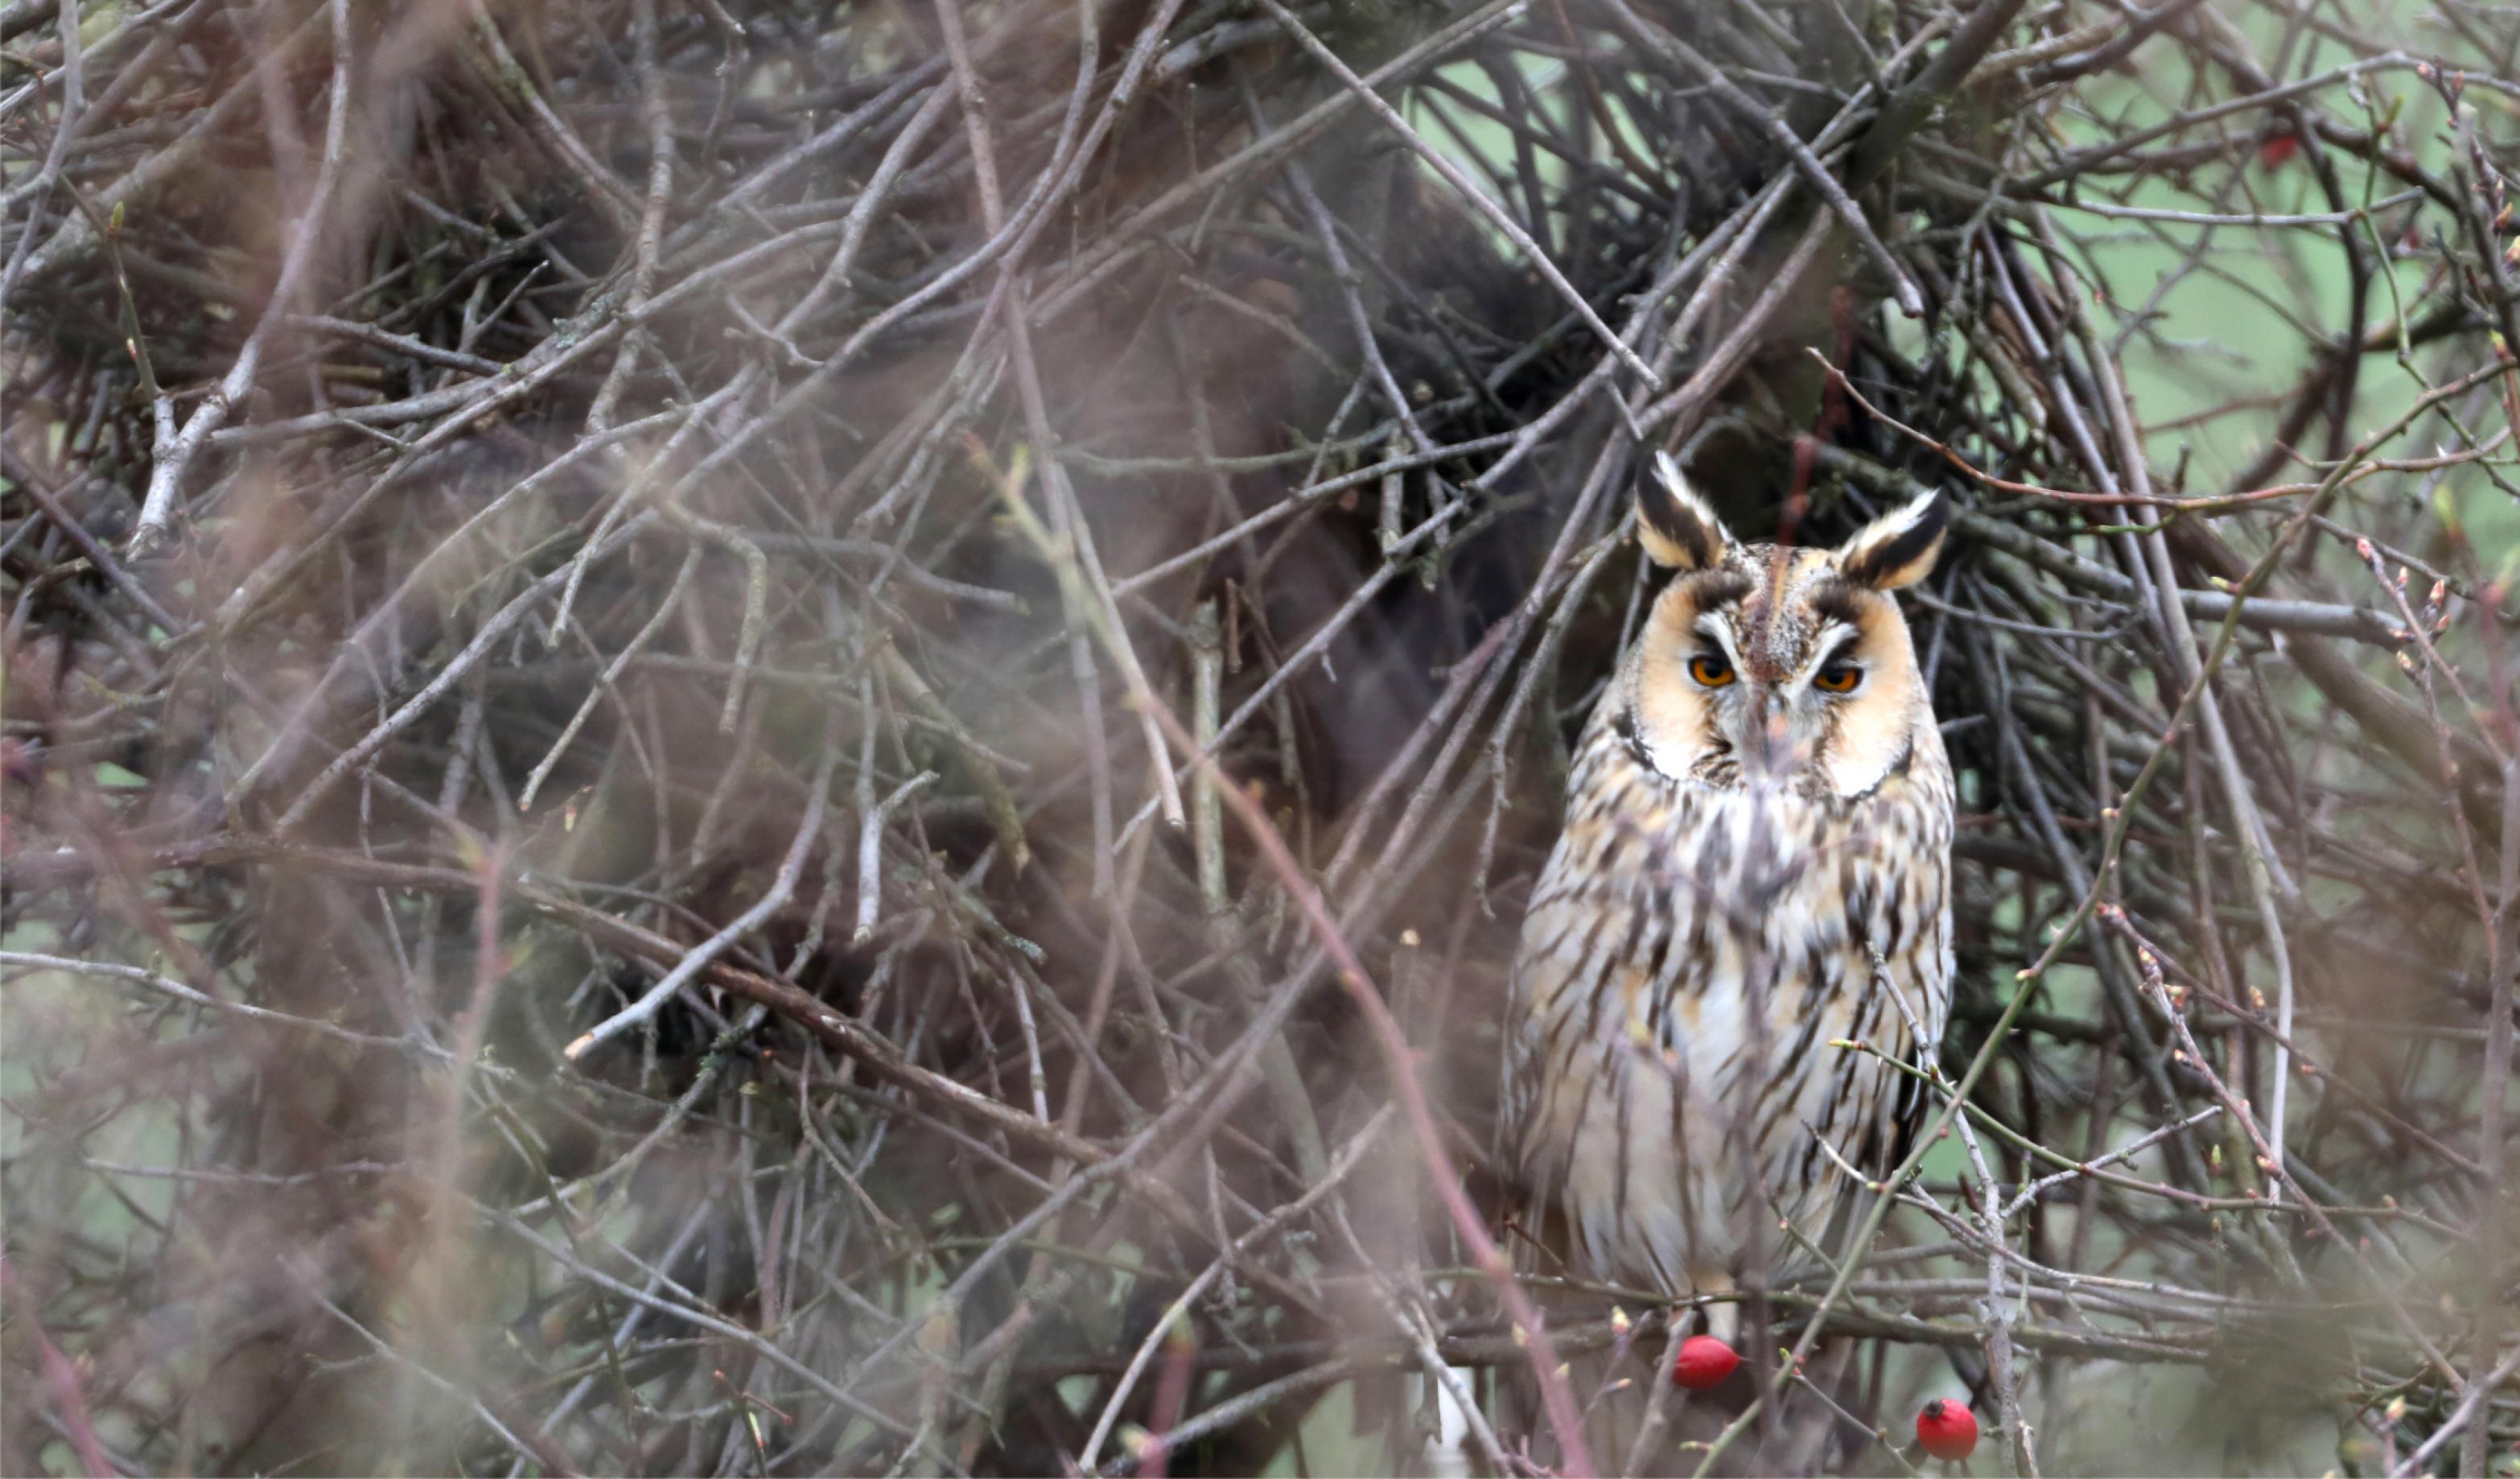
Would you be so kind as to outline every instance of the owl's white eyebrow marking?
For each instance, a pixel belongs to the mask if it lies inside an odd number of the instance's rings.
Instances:
[[[1841,621],[1831,620],[1823,625],[1812,645],[1813,659],[1791,678],[1790,692],[1797,698],[1808,689],[1814,677],[1834,662],[1861,638],[1861,630]]]
[[[1811,666],[1816,671],[1841,656],[1859,642],[1862,636],[1860,629],[1844,623],[1833,621],[1822,628],[1814,646],[1818,658]]]

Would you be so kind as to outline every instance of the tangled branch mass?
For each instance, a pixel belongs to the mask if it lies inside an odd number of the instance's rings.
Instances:
[[[9,0],[0,9],[0,576],[6,824],[0,908],[0,1466],[14,1473],[1195,1473],[2288,1472],[2512,1474],[2520,1465],[2510,1071],[2520,936],[2518,12],[2479,1],[1532,0],[1368,7],[1289,0]]]

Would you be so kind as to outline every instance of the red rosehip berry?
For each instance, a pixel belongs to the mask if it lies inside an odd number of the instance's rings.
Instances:
[[[1956,1401],[1936,1399],[1925,1404],[1916,1418],[1916,1436],[1919,1444],[1930,1457],[1948,1461],[1958,1461],[1969,1457],[1977,1443],[1979,1432],[1977,1420],[1965,1405]]]
[[[1672,1379],[1677,1386],[1692,1390],[1710,1389],[1725,1380],[1739,1364],[1739,1357],[1723,1339],[1702,1334],[1689,1337],[1682,1342],[1673,1364]]]
[[[2258,162],[2263,169],[2270,171],[2278,169],[2296,156],[2302,148],[2302,141],[2297,135],[2283,134],[2269,138],[2260,145],[2258,151]]]

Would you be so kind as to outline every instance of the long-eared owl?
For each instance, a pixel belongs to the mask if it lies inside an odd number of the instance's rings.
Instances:
[[[1501,1150],[1534,1221],[1561,1227],[1569,1273],[1682,1298],[1806,1267],[1860,1175],[1878,1177],[1920,1102],[1912,1079],[1846,1041],[1907,1062],[1936,1050],[1950,1004],[1953,777],[1895,590],[1925,577],[1942,550],[1949,499],[1932,493],[1871,523],[1835,550],[1745,544],[1731,537],[1666,455],[1640,483],[1638,535],[1649,558],[1675,572],[1588,721],[1574,757],[1564,828],[1527,908],[1508,1010]]]

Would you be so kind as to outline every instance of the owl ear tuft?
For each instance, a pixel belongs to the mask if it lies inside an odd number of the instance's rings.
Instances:
[[[1837,552],[1838,567],[1847,580],[1875,590],[1888,591],[1913,584],[1931,572],[1941,552],[1951,523],[1952,500],[1946,490],[1927,491],[1901,509],[1873,520],[1854,534]]]
[[[1640,541],[1654,563],[1683,571],[1710,569],[1722,560],[1730,539],[1711,508],[1691,489],[1674,459],[1666,452],[1657,452],[1647,475],[1640,481],[1637,502]]]

